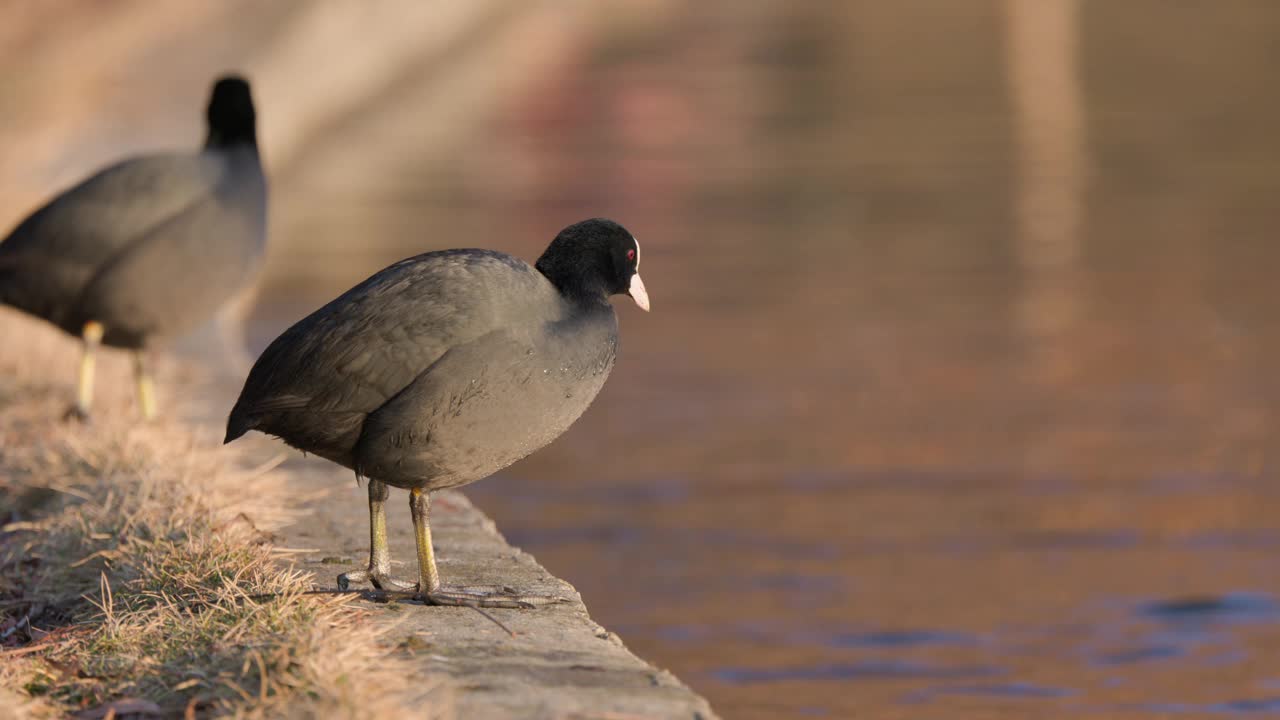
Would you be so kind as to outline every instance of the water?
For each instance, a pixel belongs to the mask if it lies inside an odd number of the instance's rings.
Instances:
[[[278,178],[277,234],[307,252],[307,262],[275,262],[254,327],[259,347],[290,321],[392,260],[431,248],[482,244],[533,259],[559,227],[590,214],[616,217],[639,236],[653,313],[619,303],[622,357],[594,408],[555,445],[470,490],[510,538],[580,589],[594,614],[640,654],[675,671],[729,718],[1252,715],[1280,712],[1280,491],[1274,481],[1280,366],[1279,133],[1280,5],[1260,1],[843,2],[841,3],[624,3],[558,38],[553,70],[517,90],[463,142],[425,158],[412,152],[368,183],[308,183],[303,173]]]

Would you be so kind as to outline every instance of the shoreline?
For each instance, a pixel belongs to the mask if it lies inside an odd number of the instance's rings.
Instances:
[[[101,352],[96,411],[89,425],[65,425],[58,418],[73,393],[78,344],[55,329],[0,308],[0,333],[11,340],[0,352],[0,547],[9,582],[0,613],[1,689],[21,717],[42,717],[89,708],[168,713],[190,707],[268,716],[284,707],[369,717],[388,711],[447,718],[717,718],[707,702],[675,677],[632,654],[618,636],[594,622],[576,590],[504,539],[492,521],[456,490],[435,494],[432,513],[441,572],[449,582],[462,585],[505,584],[568,601],[533,610],[475,609],[365,600],[359,596],[304,596],[302,590],[334,588],[336,574],[364,563],[368,539],[364,492],[341,467],[297,453],[262,435],[221,447],[219,422],[231,385],[168,355],[158,366],[162,420],[140,425],[124,353]],[[186,652],[188,647],[155,647],[148,633],[168,624],[182,627],[189,607],[208,607],[197,618],[226,612],[228,626],[186,641],[210,651],[178,662],[150,657],[149,652]],[[393,564],[403,575],[415,557],[404,493],[394,493],[387,509]],[[62,667],[124,662],[159,665],[170,685],[141,683],[132,673],[64,674]],[[157,564],[190,565],[213,545],[219,561],[202,575],[180,580],[148,572]],[[264,615],[274,619],[236,648],[218,633]],[[283,595],[238,615],[255,592],[283,590]],[[159,528],[178,528],[160,556],[152,545]],[[115,527],[117,517],[143,518]],[[137,638],[118,629],[137,626]],[[22,570],[34,558],[36,572]]]

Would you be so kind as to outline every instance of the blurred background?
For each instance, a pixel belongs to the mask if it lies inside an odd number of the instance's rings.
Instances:
[[[641,655],[676,672],[728,717],[939,717],[1280,713],[1280,491],[1274,483],[1280,383],[1276,231],[1280,230],[1280,4],[1265,0],[956,0],[731,1],[201,2],[9,0],[0,33],[0,223],[7,230],[49,194],[125,153],[199,144],[208,85],[218,72],[241,69],[253,79],[273,196],[269,265],[246,319],[251,353],[306,313],[393,260],[436,248],[483,245],[533,260],[561,227],[588,216],[612,216],[640,238],[653,313],[620,302],[621,355],[611,380],[589,413],[558,443],[467,491],[511,539],[579,588],[594,615]]]

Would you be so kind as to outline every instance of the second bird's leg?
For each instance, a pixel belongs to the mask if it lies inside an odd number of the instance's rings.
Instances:
[[[143,418],[148,421],[154,419],[157,413],[153,379],[150,369],[149,357],[145,348],[133,351],[133,365],[139,404]]]
[[[370,558],[367,570],[344,573],[338,576],[337,582],[340,589],[346,590],[351,582],[371,582],[376,588],[384,590],[413,590],[415,584],[396,580],[390,576],[390,556],[387,544],[385,505],[389,492],[386,484],[376,480],[368,479],[368,488],[370,523]]]
[[[429,522],[429,492],[419,488],[412,488],[410,492],[410,508],[414,526],[418,557],[419,573],[418,593],[429,603],[437,605],[465,605],[489,608],[534,608],[565,601],[562,597],[520,594],[508,587],[488,586],[445,587],[441,585],[438,570],[436,566]]]
[[[82,354],[79,369],[77,387],[77,400],[64,415],[64,419],[84,421],[88,420],[94,393],[94,377],[96,352],[104,335],[104,327],[100,322],[89,321],[82,327]]]

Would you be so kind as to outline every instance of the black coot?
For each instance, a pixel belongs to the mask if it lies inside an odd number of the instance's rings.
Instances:
[[[530,454],[558,437],[586,410],[611,372],[618,340],[616,318],[608,296],[627,293],[646,311],[649,302],[638,272],[639,247],[630,233],[613,221],[592,218],[562,230],[534,266],[510,255],[479,249],[446,250],[418,255],[386,268],[289,328],[256,361],[228,421],[227,443],[252,429],[277,436],[293,447],[322,456],[368,478],[372,549],[368,569],[339,576],[339,585],[367,580],[383,589],[407,589],[415,586],[390,578],[383,505],[390,486],[409,489],[419,560],[418,592],[431,603],[509,607],[537,606],[552,599],[487,590],[442,589],[435,565],[428,522],[429,492],[477,481]]]
[[[145,418],[155,414],[152,384],[146,365],[146,350],[153,338],[180,334],[209,318],[249,280],[259,264],[265,246],[266,184],[257,149],[254,109],[247,81],[230,75],[215,82],[207,109],[208,133],[204,148],[198,153],[157,154],[127,159],[104,169],[52,199],[19,224],[0,246],[0,301],[48,321],[84,341],[77,400],[69,415],[86,418],[92,402],[94,352],[99,343],[133,350],[140,402]]]

